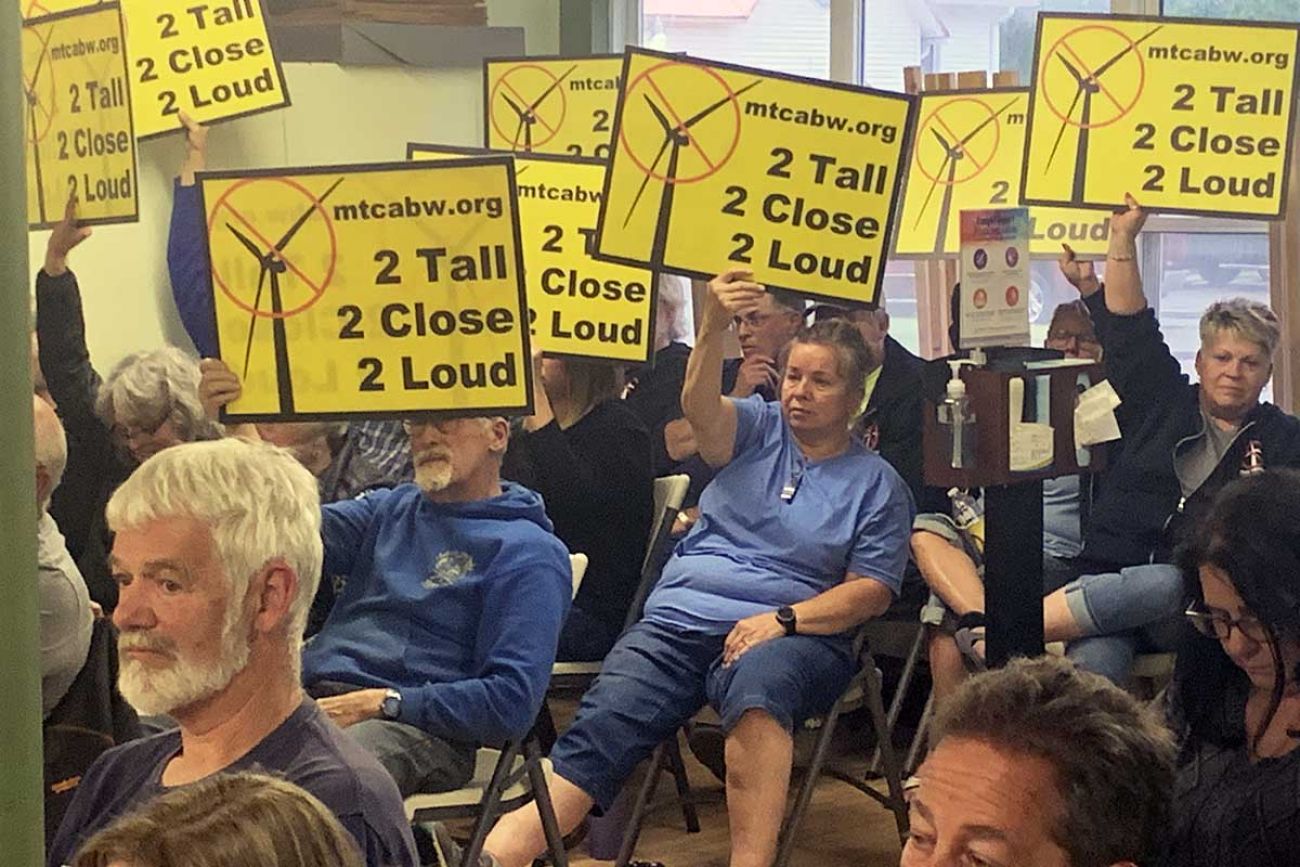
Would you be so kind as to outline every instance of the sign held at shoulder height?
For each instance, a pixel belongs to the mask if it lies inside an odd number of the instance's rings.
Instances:
[[[1039,18],[1022,200],[1030,204],[1120,206],[1129,192],[1152,211],[1277,219],[1283,212],[1294,129],[1300,26],[1125,16],[1082,16],[1042,14]]]
[[[598,257],[704,279],[730,267],[751,269],[757,281],[812,297],[868,304],[878,301],[913,108],[912,97],[631,48],[625,56],[623,82],[598,231]]]
[[[243,397],[228,407],[228,417],[246,420],[306,418],[389,417],[428,411],[462,415],[531,413],[531,371],[513,165],[507,157],[485,157],[432,164],[407,163],[200,174],[201,194],[206,217],[220,355],[244,380]]]
[[[543,153],[609,159],[610,140],[623,67],[623,55],[595,55],[587,57],[536,57],[487,59],[484,64],[485,143],[488,148],[525,153]]]
[[[142,140],[180,129],[179,113],[184,111],[200,123],[210,123],[287,106],[289,102],[282,69],[273,54],[262,0],[219,0],[182,4],[166,0],[122,0],[127,22],[137,134]]]
[[[595,159],[538,154],[515,154],[519,214],[534,346],[551,355],[640,363],[651,359],[656,288],[650,271],[596,260],[591,256],[606,164]],[[441,160],[485,151],[434,145],[409,143],[407,157],[414,160]]]
[[[28,223],[33,228],[49,228],[61,220],[68,198],[77,197],[82,224],[133,222],[138,218],[138,178],[122,20],[117,3],[105,3],[84,11],[68,12],[25,21],[22,30],[22,73],[26,104],[23,114],[27,184]]]

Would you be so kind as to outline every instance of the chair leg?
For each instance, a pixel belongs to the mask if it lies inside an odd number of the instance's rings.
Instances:
[[[904,702],[907,697],[915,670],[925,643],[926,634],[925,627],[920,627],[910,647],[894,694],[891,700],[887,715],[887,721],[891,732],[895,730]],[[878,743],[869,768],[869,774],[873,776],[880,774],[881,750]]]
[[[505,744],[480,803],[479,815],[475,823],[471,838],[463,853],[461,867],[477,867],[484,843],[489,831],[496,819],[501,796],[507,786],[506,780],[510,775],[521,743],[513,741]]]
[[[680,750],[679,742],[675,736],[665,743],[665,757],[676,786],[677,794],[687,833],[699,833],[700,825],[691,787]]]
[[[806,771],[793,807],[780,833],[778,851],[773,867],[787,867],[792,854],[798,829],[807,810],[817,781],[826,758],[842,707],[842,697],[834,704],[823,720],[810,764]]]
[[[908,831],[908,812],[903,793],[901,771],[892,741],[892,730],[888,724],[883,702],[881,676],[869,651],[864,650],[865,696],[868,704],[884,766],[885,778],[889,793],[889,807],[894,814],[900,838],[905,838]]]
[[[665,744],[661,744],[652,754],[645,778],[640,789],[631,815],[628,820],[619,854],[615,862],[615,867],[628,867],[635,850],[650,801],[653,796],[666,761],[665,752]]]
[[[906,758],[905,769],[909,774],[914,773],[919,764],[919,757],[925,748],[928,737],[928,730],[934,713],[935,697],[932,689],[923,710],[916,733],[913,738]]]
[[[545,773],[541,765],[542,757],[539,743],[534,737],[524,743],[525,758],[532,791],[547,842],[551,863],[555,867],[568,867],[568,861],[562,834],[550,795]]]

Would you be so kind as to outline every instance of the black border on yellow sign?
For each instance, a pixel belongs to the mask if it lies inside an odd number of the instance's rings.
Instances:
[[[253,422],[359,420],[392,420],[418,414],[432,414],[444,418],[502,415],[511,416],[529,416],[535,413],[531,356],[531,336],[527,321],[527,304],[521,233],[518,218],[518,199],[513,158],[493,155],[448,161],[438,164],[411,162],[380,162],[322,166],[206,171],[196,173],[199,201],[204,223],[205,246],[208,240],[207,224],[209,216],[203,189],[203,180],[237,180],[247,178],[346,174],[368,171],[424,171],[436,165],[449,168],[488,165],[503,165],[507,171],[509,197],[514,216],[513,229],[519,303],[525,313],[520,325],[523,344],[521,362],[526,404],[522,407],[500,407],[457,410],[415,410],[332,412],[258,413],[229,414],[224,406],[220,411],[220,421]],[[215,303],[211,306],[213,331],[217,336],[217,357],[220,358],[220,327]],[[220,291],[213,284],[210,291]],[[208,255],[211,262],[211,250],[208,244]]]
[[[539,160],[570,164],[583,164],[602,167],[607,167],[607,161],[593,157],[530,152],[526,153],[487,148],[408,142],[406,152],[408,160],[412,160],[415,154],[422,152],[448,153],[470,156],[499,155],[521,158],[525,160]],[[650,269],[642,267],[650,276],[651,284],[648,288],[651,299],[649,313],[647,349],[646,357],[640,360],[620,359],[606,359],[611,364],[633,364],[650,362],[654,353],[654,330],[658,306],[658,278]],[[590,362],[599,362],[603,359],[592,356],[548,351],[543,353],[545,357],[568,359]]]
[[[106,10],[116,10],[118,14],[118,26],[119,38],[125,65],[124,69],[128,119],[128,130],[132,143],[132,163],[135,185],[133,200],[134,208],[132,214],[120,216],[78,219],[78,224],[84,226],[111,225],[138,223],[140,218],[140,182],[138,140],[135,135],[134,112],[130,82],[130,71],[125,22],[119,2],[112,0],[35,18],[21,20],[21,27],[32,27],[84,15],[101,13]],[[62,223],[61,210],[56,208],[61,218],[28,224],[29,231],[51,229]],[[27,141],[24,133],[23,142]]]
[[[1107,207],[1124,208],[1124,202],[1104,204],[1030,198],[1025,193],[1029,175],[1030,133],[1033,128],[1042,35],[1045,19],[1085,19],[1104,21],[1150,22],[1154,24],[1180,24],[1261,28],[1276,30],[1294,30],[1297,40],[1292,64],[1291,103],[1300,98],[1300,24],[1277,22],[1156,16],[1126,14],[1050,12],[1040,12],[1036,26],[1033,57],[1031,67],[1032,80],[1030,92],[1020,196],[1021,205],[1029,206],[1103,209]],[[1217,217],[1242,220],[1259,219],[1280,219],[1285,216],[1291,163],[1294,149],[1299,106],[1293,106],[1285,145],[1278,210],[1274,212],[1221,211],[1160,206],[1149,209],[1154,213]]]
[[[522,56],[494,57],[485,58],[482,65],[483,73],[483,148],[496,153],[517,153],[503,149],[493,149],[486,147],[490,141],[491,127],[491,82],[488,69],[491,64],[506,63],[551,62],[595,60],[615,60],[624,58],[623,53],[602,53],[594,54],[566,55],[562,54]],[[603,164],[607,161],[592,157],[575,157],[581,159],[594,159]],[[619,97],[616,92],[614,100],[617,108]],[[611,124],[611,136],[617,125]],[[529,156],[536,155],[535,151],[528,151]],[[623,64],[626,72],[626,63]]]
[[[927,97],[975,97],[992,94],[1015,93],[1025,93],[1027,106],[1032,104],[1032,89],[1025,86],[1004,86],[969,90],[950,89],[923,91],[915,95],[917,111],[915,123],[919,124],[924,121],[920,116],[920,108]],[[936,253],[896,253],[897,237],[895,233],[888,256],[892,260],[919,262],[949,260],[957,258],[958,254]],[[915,135],[909,138],[909,148],[904,172],[902,191],[906,191],[910,183],[914,160]],[[902,219],[903,197],[900,195],[894,220]],[[1037,258],[1054,260],[1059,257],[1054,254],[1050,256],[1040,254]],[[1023,202],[1014,205],[1010,204],[1003,207],[1011,208],[1026,206]],[[1026,143],[1028,140],[1028,109],[1027,107],[1026,126]],[[1025,156],[1022,151],[1022,190]]]
[[[267,112],[290,107],[292,103],[283,68],[276,46],[276,38],[273,34],[264,0],[252,0],[257,4],[267,37],[268,46],[279,83],[279,89],[283,100],[280,104],[251,109],[218,119],[204,122],[204,126],[209,128],[235,120]],[[176,128],[161,131],[140,137],[137,141],[150,141],[185,131],[178,118]],[[128,51],[128,72],[129,74],[131,57]]]
[[[907,103],[908,108],[899,144],[902,160],[909,163],[919,101],[911,94],[857,86],[848,83],[772,71],[681,54],[629,46],[624,53],[624,62],[621,80],[626,85],[633,55],[641,55],[805,84],[872,95]],[[878,270],[871,301],[857,304],[842,297],[810,292],[804,288],[765,283],[767,287],[783,290],[799,297],[873,309],[879,305],[885,274],[894,243],[894,226],[901,202],[903,171],[895,171],[889,203],[885,213],[881,251]],[[600,232],[605,222],[612,172],[607,170],[597,228],[597,249],[592,258],[654,271],[654,267],[643,261],[599,253]],[[651,258],[660,260],[659,273],[668,273],[708,281],[718,274],[669,266],[664,260],[666,250],[651,249]],[[618,137],[624,100],[620,91],[611,136],[611,143]],[[615,153],[611,147],[610,167]]]

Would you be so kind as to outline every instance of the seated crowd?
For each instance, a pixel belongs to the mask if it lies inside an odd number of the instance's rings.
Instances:
[[[91,362],[71,252],[88,238],[71,203],[38,275],[33,367],[44,715],[50,719],[90,660],[93,632],[116,626],[116,687],[152,733],[109,748],[84,772],[49,848],[49,865],[410,865],[460,862],[448,833],[409,825],[402,797],[459,789],[474,775],[478,749],[526,737],[541,712],[556,659],[604,662],[552,752],[551,802],[564,833],[613,803],[638,765],[708,704],[719,716],[733,867],[767,867],[775,858],[801,722],[824,713],[845,690],[858,665],[851,648],[860,628],[915,598],[905,616],[926,624],[938,708],[927,757],[909,786],[911,825],[902,865],[1247,866],[1294,862],[1300,825],[1300,472],[1300,422],[1260,399],[1280,337],[1270,310],[1241,300],[1215,302],[1202,318],[1196,384],[1182,374],[1144,297],[1134,250],[1145,216],[1135,201],[1113,218],[1105,284],[1067,248],[1060,267],[1082,298],[1055,311],[1045,344],[1065,356],[1100,361],[1121,399],[1121,439],[1100,478],[1054,480],[1044,496],[1044,629],[1070,659],[1021,660],[986,672],[979,492],[956,492],[952,513],[921,477],[922,362],[890,336],[886,312],[806,304],[729,270],[708,284],[697,334],[690,334],[690,291],[682,281],[663,279],[655,363],[625,373],[612,365],[535,357],[535,413],[528,418],[415,416],[381,423],[221,425],[221,408],[240,396],[240,370],[217,359],[195,172],[206,164],[206,129],[188,122],[188,150],[176,192],[168,257],[177,308],[202,361],[172,346],[127,356],[102,381]],[[662,570],[644,570],[657,475],[689,473],[693,507]],[[532,803],[502,817],[486,839],[482,865],[527,867],[547,848],[541,817]],[[1179,662],[1163,704],[1148,707],[1122,690],[1136,652],[1176,648]],[[568,556],[591,559],[576,596]],[[724,360],[724,337],[735,327],[743,357]]]

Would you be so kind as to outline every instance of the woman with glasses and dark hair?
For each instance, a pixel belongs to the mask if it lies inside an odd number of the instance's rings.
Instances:
[[[1186,615],[1199,634],[1192,634],[1180,652],[1172,696],[1173,714],[1183,737],[1174,816],[1163,867],[1257,867],[1298,863],[1300,854],[1300,670],[1300,472],[1279,469],[1248,476],[1225,487],[1181,559],[1193,601]]]

